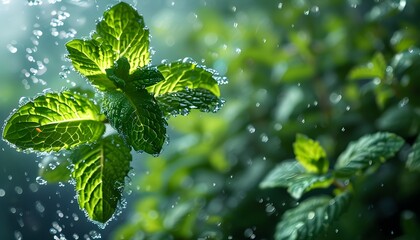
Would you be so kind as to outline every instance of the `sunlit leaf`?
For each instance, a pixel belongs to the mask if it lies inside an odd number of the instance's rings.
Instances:
[[[105,129],[104,121],[106,117],[100,113],[100,109],[90,100],[82,96],[69,91],[65,91],[60,93],[47,93],[34,99],[23,105],[9,117],[3,131],[3,138],[9,142],[24,150],[53,151],[58,151],[64,149],[70,149],[81,144],[97,141],[103,133]]]
[[[161,95],[156,97],[156,98],[162,111],[170,115],[176,115],[180,114],[184,115],[188,114],[191,109],[197,109],[204,112],[215,112],[219,110],[223,104],[223,101],[217,97],[208,90],[199,88],[200,89],[192,89],[182,90],[177,92],[173,92]]]
[[[316,239],[332,225],[345,210],[349,204],[350,200],[350,193],[345,192],[333,198],[325,196],[314,197],[301,202],[296,208],[286,211],[283,215],[281,220],[277,226],[274,238],[277,240],[305,240]]]
[[[158,66],[159,71],[161,72],[164,78],[164,81],[159,82],[147,88],[149,92],[153,93],[158,101],[162,110],[168,115],[187,114],[192,109],[197,109],[206,112],[219,110],[223,103],[223,101],[219,98],[220,92],[217,79],[218,77],[217,73],[199,66],[196,63],[181,61],[171,63]]]
[[[92,39],[88,40],[83,40],[75,39],[67,43],[66,46],[69,53],[68,57],[70,58],[75,69],[88,78],[92,84],[100,90],[110,90],[116,88],[115,84],[106,77],[106,70],[112,67],[115,61],[123,57],[127,58],[133,72],[139,67],[145,66],[150,62],[149,49],[149,31],[145,27],[143,19],[132,6],[126,3],[121,2],[104,12],[104,18],[96,25],[96,33],[92,34]]]
[[[379,132],[374,134],[364,136],[355,142],[350,143],[346,150],[339,156],[335,166],[336,172],[338,176],[351,176],[356,173],[364,170],[370,166],[379,164],[394,156],[404,144],[404,140],[400,137],[392,133],[383,132]]]
[[[409,169],[415,171],[420,171],[420,135],[419,135],[414,143],[410,152],[407,159],[406,166]]]
[[[104,12],[103,18],[97,25],[96,29],[98,37],[100,37],[104,44],[110,45],[116,56],[115,61],[122,57],[127,57],[133,72],[138,67],[142,67],[148,64],[150,60],[149,45],[149,31],[145,26],[143,18],[135,9],[125,2],[120,2],[112,7],[107,11]]]
[[[221,96],[220,95],[220,91],[218,85],[217,78],[217,74],[200,66],[195,63],[191,62],[178,61],[169,64],[165,64],[158,66],[159,71],[161,72],[164,77],[164,81],[158,83],[152,86],[148,87],[148,91],[152,93],[156,96],[162,95],[168,93],[182,91],[188,89],[206,89],[217,97]]]
[[[130,168],[130,162],[132,158],[130,153],[130,149],[118,135],[112,135],[100,140],[94,144],[81,146],[70,156],[74,164],[74,169],[72,175],[76,182],[76,190],[78,193],[78,201],[80,208],[84,210],[92,220],[102,223],[107,222],[113,215],[117,208],[117,205],[121,198],[125,183],[125,179]]]
[[[325,188],[330,186],[333,180],[330,175],[320,175],[312,173],[308,173],[302,165],[298,161],[292,160],[294,161],[287,161],[283,162],[273,169],[264,179],[260,184],[261,189],[262,188],[283,187],[287,187],[289,192],[294,198],[299,199],[303,193],[308,191],[314,188]]]
[[[300,163],[308,172],[319,173],[325,173],[328,171],[329,163],[326,157],[325,151],[319,143],[301,134],[297,134],[295,144],[294,142],[293,147],[296,158]]]
[[[89,80],[91,84],[100,90],[112,89],[116,88],[115,84],[110,80],[106,76],[105,70],[113,65],[115,57],[114,53],[110,47],[95,40],[84,40],[74,39],[66,44],[66,47],[69,53],[68,58],[72,60],[72,64],[75,69]]]
[[[102,107],[111,124],[136,151],[142,150],[150,154],[159,154],[166,137],[166,126],[167,124],[157,103],[153,96],[148,93],[145,89],[134,89],[130,92],[113,91],[105,93]]]
[[[376,53],[368,64],[359,66],[351,70],[349,77],[350,80],[370,79],[379,78],[380,80],[384,80],[387,66],[384,57],[381,53]]]

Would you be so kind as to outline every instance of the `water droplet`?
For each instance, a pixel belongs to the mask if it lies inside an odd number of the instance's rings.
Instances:
[[[276,209],[273,205],[272,203],[268,203],[267,205],[266,203],[266,207],[265,209],[266,213],[270,214],[269,215],[273,214],[276,210]]]
[[[19,186],[16,186],[15,188],[15,192],[19,195],[21,195],[23,193],[23,189]]]
[[[343,126],[341,129],[342,132],[345,132],[345,128]]]
[[[346,111],[350,111],[351,107],[349,106],[347,106],[346,109]]]
[[[340,102],[342,98],[342,95],[338,94],[334,92],[330,94],[329,99],[331,103],[336,104]]]
[[[240,54],[242,50],[240,48],[236,48],[235,51],[237,54]]]
[[[246,230],[245,228],[244,235],[246,238],[254,239],[256,237],[251,228],[247,228]]]
[[[268,142],[269,138],[268,138],[267,134],[263,133],[260,135],[261,142],[265,143]]]
[[[310,220],[314,219],[315,215],[315,212],[311,211],[310,213],[309,211],[307,218],[308,216],[308,220]]]
[[[274,128],[276,131],[280,131],[283,127],[282,124],[278,123],[277,122],[274,126]]]
[[[247,128],[248,132],[252,134],[253,133],[256,131],[255,127],[252,125],[248,125]]]
[[[15,239],[18,240],[22,240],[23,238],[22,233],[19,231],[15,231],[14,234]]]
[[[39,176],[35,178],[37,179],[35,181],[40,185],[46,185],[47,183],[47,181],[43,179]]]
[[[39,213],[43,213],[45,210],[45,208],[40,201],[36,201],[35,203],[35,207],[36,209]]]
[[[11,44],[9,44],[6,46],[8,50],[12,53],[16,53],[18,50],[16,47]]]
[[[404,98],[400,101],[398,105],[400,106],[398,107],[403,107],[407,105],[409,103],[409,99],[410,98],[406,97]]]
[[[5,190],[0,188],[0,197],[4,197],[6,193]]]
[[[283,3],[281,2],[279,3],[278,3],[277,7],[278,9],[282,9],[283,5]]]

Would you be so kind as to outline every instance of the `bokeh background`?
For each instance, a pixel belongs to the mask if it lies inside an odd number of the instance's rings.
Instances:
[[[77,205],[73,186],[68,183],[47,184],[37,176],[42,158],[32,154],[18,153],[4,142],[0,141],[0,234],[2,239],[154,239],[273,239],[276,224],[284,212],[297,204],[284,189],[260,190],[257,185],[276,164],[293,157],[292,145],[298,132],[322,142],[332,163],[350,142],[365,134],[380,131],[396,132],[411,144],[419,133],[420,116],[419,73],[420,2],[402,0],[348,1],[330,0],[265,1],[251,0],[128,0],[143,16],[151,34],[152,64],[158,64],[164,60],[172,61],[188,57],[216,70],[228,78],[229,83],[221,86],[222,95],[226,102],[222,110],[214,114],[196,112],[170,119],[168,128],[170,140],[159,158],[135,153],[120,212],[103,230],[88,220]],[[94,29],[95,22],[114,1],[66,0],[0,0],[0,119],[6,119],[15,107],[47,89],[58,91],[64,88],[88,87],[84,79],[74,72],[65,57],[65,43],[71,39],[86,36]],[[407,144],[399,155],[368,175],[359,177],[355,183],[355,195],[347,213],[320,239],[415,239],[420,236],[420,226],[418,222],[420,191],[420,174],[406,170],[404,164],[408,148]],[[348,74],[357,66],[377,68],[371,60],[377,52],[383,55],[386,66],[385,71],[355,80]]]

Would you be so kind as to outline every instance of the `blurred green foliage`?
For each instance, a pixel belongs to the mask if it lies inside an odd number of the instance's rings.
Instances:
[[[276,225],[283,213],[297,203],[282,189],[259,190],[257,185],[269,171],[284,159],[292,158],[296,133],[302,133],[320,141],[332,163],[349,143],[366,134],[382,131],[388,131],[404,137],[407,144],[398,155],[375,171],[357,179],[354,185],[355,195],[348,210],[321,239],[382,239],[390,238],[413,239],[417,237],[418,199],[420,191],[416,184],[420,177],[418,173],[408,171],[404,165],[411,145],[419,133],[420,101],[417,95],[420,88],[419,78],[418,21],[419,1],[394,1],[388,0],[376,2],[348,1],[303,1],[267,2],[248,1],[204,8],[195,14],[198,22],[185,40],[187,55],[205,59],[205,63],[228,77],[230,83],[221,87],[226,103],[222,111],[212,116],[192,112],[187,118],[169,119],[173,129],[172,140],[160,157],[142,159],[144,164],[135,183],[139,188],[135,210],[127,221],[114,234],[115,239],[167,239],[170,235],[174,239],[273,239]],[[155,36],[170,34],[170,29]]]

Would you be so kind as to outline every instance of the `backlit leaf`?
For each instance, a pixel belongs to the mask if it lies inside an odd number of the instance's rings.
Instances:
[[[165,113],[174,115],[179,114],[187,114],[190,109],[197,109],[203,111],[215,111],[219,110],[223,103],[220,99],[220,92],[217,79],[218,79],[217,73],[199,66],[195,62],[178,61],[168,64],[164,64],[157,67],[162,74],[165,80],[147,88],[149,92],[153,93]]]
[[[93,142],[100,138],[105,129],[104,121],[106,117],[100,113],[100,109],[90,100],[82,96],[69,91],[65,91],[60,93],[47,93],[34,99],[23,105],[9,117],[3,131],[3,138],[20,149],[26,150],[51,151],[58,151],[64,149],[70,149],[84,143]]]
[[[197,88],[199,89],[189,89],[176,92],[167,93],[156,97],[160,107],[165,114],[174,115],[180,114],[185,115],[189,113],[190,109],[197,109],[204,112],[215,112],[219,110],[223,104],[223,101],[217,97],[209,91],[205,89]]]
[[[382,80],[384,80],[387,66],[384,57],[381,53],[376,53],[368,64],[363,65],[356,67],[352,69],[349,75],[349,79],[351,80],[370,79],[378,78]]]
[[[149,49],[149,31],[145,27],[143,19],[132,6],[126,3],[120,2],[105,12],[103,18],[96,26],[96,33],[92,34],[92,39],[88,40],[82,40],[76,39],[65,44],[69,53],[68,57],[70,58],[75,69],[88,78],[92,84],[100,90],[110,90],[116,88],[115,84],[106,77],[106,69],[111,68],[118,59],[125,57],[128,61],[131,67],[132,73],[139,67],[145,66],[150,62]]]
[[[195,89],[199,88],[206,89],[217,97],[221,96],[217,81],[215,78],[215,73],[214,73],[199,66],[196,63],[190,62],[177,61],[169,64],[165,64],[158,66],[158,69],[162,74],[165,80],[152,86],[148,87],[148,91],[152,93],[156,96],[162,95],[168,93],[181,91],[187,89]]]
[[[110,47],[95,40],[84,40],[74,39],[66,44],[66,47],[69,53],[68,58],[71,59],[73,67],[80,73],[86,77],[90,82],[93,86],[100,90],[112,89],[116,88],[115,84],[107,78],[105,70],[113,65],[114,59],[116,58],[114,52]]]
[[[350,193],[345,192],[333,198],[326,196],[319,196],[308,199],[300,203],[296,208],[286,211],[283,215],[281,220],[276,228],[275,237],[276,240],[303,240],[318,239],[319,235],[326,231],[338,218],[345,210],[350,201]]]
[[[130,92],[126,92],[116,91],[106,92],[102,106],[104,111],[108,118],[111,124],[136,151],[144,151],[150,154],[159,154],[166,137],[166,126],[167,124],[157,103],[153,96],[148,93],[145,89],[134,89]]]
[[[260,184],[261,189],[262,188],[283,187],[287,187],[289,192],[294,198],[299,199],[303,193],[308,191],[314,188],[325,188],[330,186],[333,180],[330,175],[320,175],[312,173],[308,173],[302,165],[298,161],[292,160],[294,161],[287,161],[283,162],[273,169],[264,179]]]
[[[325,173],[328,171],[329,163],[326,157],[325,151],[319,143],[301,134],[297,134],[295,143],[293,145],[294,151],[296,158],[300,163],[308,172],[319,173]]]
[[[91,145],[84,145],[79,148],[70,156],[74,164],[74,169],[72,175],[76,182],[76,190],[78,193],[78,201],[80,208],[84,210],[92,220],[102,223],[107,222],[113,215],[117,208],[117,204],[121,199],[126,177],[130,168],[130,162],[132,158],[130,153],[130,149],[118,135],[111,135]]]
[[[143,18],[135,9],[125,2],[121,2],[104,12],[103,19],[98,23],[96,28],[97,34],[103,41],[103,44],[109,45],[116,54],[116,58],[114,61],[122,57],[126,57],[133,71],[138,67],[142,67],[148,64],[150,60],[149,45],[149,31],[145,26]]]
[[[379,164],[394,156],[404,144],[404,140],[400,137],[392,133],[383,132],[379,132],[374,134],[364,136],[355,142],[350,143],[346,150],[339,156],[335,167],[337,175],[340,176],[348,177],[373,165]]]

